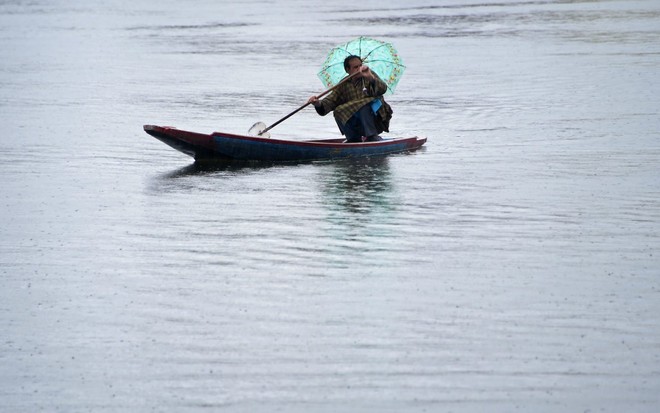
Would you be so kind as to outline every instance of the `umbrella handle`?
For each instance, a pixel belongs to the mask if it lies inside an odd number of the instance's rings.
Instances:
[[[308,102],[306,103],[284,117],[280,119],[274,123],[258,133],[259,136],[267,132],[276,126],[306,107],[312,103]],[[329,93],[347,81],[355,76],[361,72],[357,72],[353,74],[344,78],[338,83],[334,86],[326,90],[317,96],[319,98]]]

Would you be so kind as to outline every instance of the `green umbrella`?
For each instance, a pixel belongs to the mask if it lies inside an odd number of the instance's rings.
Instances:
[[[365,64],[381,78],[388,86],[388,93],[393,93],[405,69],[402,60],[397,51],[392,44],[366,37],[360,37],[336,47],[331,50],[322,66],[322,70],[318,74],[318,76],[326,87],[332,87],[338,84],[347,74],[344,68],[343,63],[345,58],[351,55],[359,56]]]

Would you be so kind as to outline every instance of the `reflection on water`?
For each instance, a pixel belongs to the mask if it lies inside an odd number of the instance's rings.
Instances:
[[[392,187],[388,156],[378,156],[332,161],[309,161],[280,163],[264,161],[198,161],[177,169],[162,174],[152,180],[152,188],[169,188],[173,185],[179,185],[184,180],[194,178],[198,184],[203,185],[204,181],[195,178],[203,178],[244,177],[266,173],[270,170],[292,171],[297,168],[308,167],[320,170],[319,179],[324,197],[329,208],[351,213],[366,214],[375,210],[391,209],[389,197]]]
[[[161,179],[174,179],[183,177],[212,175],[225,172],[234,173],[248,173],[276,167],[280,167],[283,165],[270,162],[252,161],[197,161],[191,164],[173,171],[161,175]]]
[[[396,211],[397,198],[390,165],[390,157],[372,157],[366,158],[352,159],[325,165],[318,175],[319,186],[326,231],[325,235],[335,242],[341,242],[346,251],[342,258],[349,268],[351,262],[362,254],[366,254],[359,261],[374,261],[374,269],[383,264],[379,252],[386,250],[392,253],[396,247],[393,243],[393,236],[400,223]],[[392,265],[399,260],[391,260]]]
[[[391,209],[390,196],[392,188],[388,157],[370,157],[364,158],[345,160],[331,164],[325,169],[330,169],[322,179],[322,190],[325,201],[329,209],[334,210],[338,209],[342,211],[357,214],[368,214],[378,210],[384,210]]]
[[[154,176],[149,182],[148,188],[151,193],[186,191],[184,192],[205,191],[220,191],[225,187],[228,192],[238,187],[245,188],[245,182],[263,182],[266,188],[268,187],[267,181],[262,181],[262,176],[271,177],[268,179],[275,179],[279,171],[292,171],[311,163],[279,163],[259,161],[234,161],[210,160],[208,161],[197,161],[183,167]],[[224,194],[225,197],[232,194]]]

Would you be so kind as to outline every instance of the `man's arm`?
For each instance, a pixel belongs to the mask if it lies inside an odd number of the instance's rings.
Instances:
[[[373,78],[370,84],[369,88],[372,96],[380,96],[384,95],[387,91],[387,87],[386,83],[382,80],[373,72],[371,72],[373,76]]]
[[[326,97],[322,100],[319,100],[317,96],[312,96],[308,101],[308,103],[312,103],[315,109],[319,115],[324,116],[329,113],[333,111],[338,105],[339,94],[337,91],[333,91]]]

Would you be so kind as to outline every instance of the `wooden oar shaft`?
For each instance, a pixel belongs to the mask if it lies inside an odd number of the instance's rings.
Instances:
[[[292,116],[311,104],[312,103],[308,102],[298,108],[284,117],[280,119],[259,133],[260,135],[270,130],[279,124]],[[361,72],[358,72],[346,77],[334,86],[326,90],[317,96],[319,98],[324,96],[332,91],[338,87],[342,84],[356,75]]]
[[[279,124],[295,114],[306,107],[312,103],[308,102],[289,114],[274,123],[259,133],[259,135],[260,135],[270,130]]]

